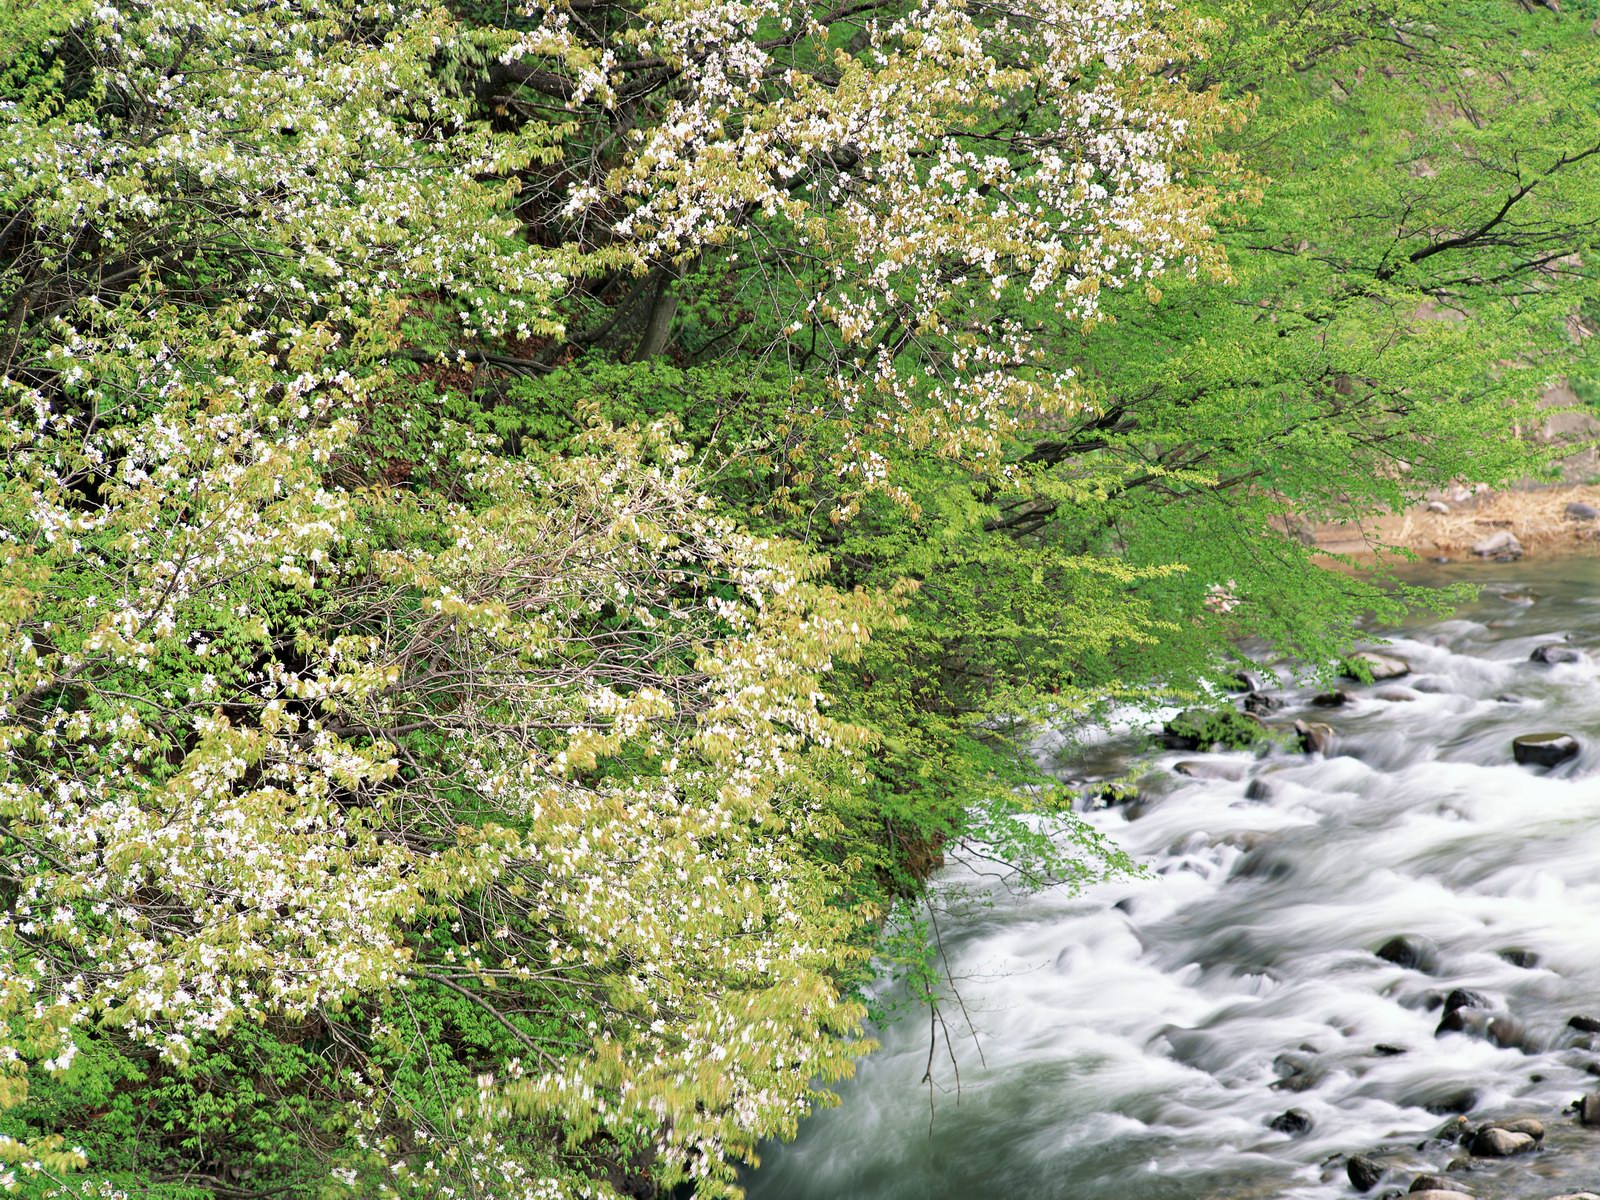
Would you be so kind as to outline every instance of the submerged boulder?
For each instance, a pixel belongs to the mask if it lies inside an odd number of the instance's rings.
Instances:
[[[1514,759],[1518,764],[1552,767],[1578,755],[1580,748],[1578,741],[1569,734],[1557,732],[1545,732],[1518,736],[1514,739],[1512,745]]]

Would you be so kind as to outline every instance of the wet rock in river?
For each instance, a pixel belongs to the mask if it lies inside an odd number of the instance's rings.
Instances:
[[[1298,736],[1302,750],[1309,754],[1327,754],[1332,748],[1334,737],[1333,729],[1326,724],[1305,722],[1297,720],[1294,725],[1295,732]]]
[[[1246,769],[1245,764],[1226,760],[1184,760],[1175,764],[1174,769],[1177,773],[1196,779],[1207,780],[1236,781],[1243,779]]]
[[[1254,715],[1258,715],[1269,712],[1282,707],[1283,703],[1281,699],[1259,691],[1253,691],[1244,696],[1242,703],[1245,712]]]
[[[1472,989],[1462,988],[1455,988],[1447,996],[1443,1005],[1445,1013],[1451,1013],[1458,1009],[1466,1008],[1487,1009],[1492,1007],[1490,1000],[1485,995]]]
[[[1404,1099],[1404,1103],[1420,1107],[1436,1115],[1461,1114],[1469,1112],[1478,1106],[1481,1096],[1477,1089],[1470,1087],[1458,1087],[1435,1090],[1429,1089]]]
[[[1583,661],[1583,654],[1575,647],[1561,643],[1550,643],[1538,647],[1530,654],[1530,661],[1551,665],[1575,664]]]
[[[1259,778],[1250,781],[1244,793],[1246,799],[1254,801],[1263,802],[1271,800],[1275,793],[1275,789],[1271,783]]]
[[[1421,693],[1410,687],[1398,685],[1378,689],[1374,694],[1375,698],[1388,702],[1413,702],[1421,698]]]
[[[1584,1033],[1600,1033],[1600,1019],[1582,1014],[1572,1016],[1567,1023],[1568,1027]]]
[[[1410,687],[1419,692],[1429,694],[1447,694],[1452,690],[1448,681],[1435,676],[1427,676],[1412,680]]]
[[[1525,969],[1534,969],[1540,964],[1540,957],[1537,952],[1521,948],[1514,947],[1501,949],[1497,953],[1500,958],[1511,965]]]
[[[1255,671],[1241,670],[1233,675],[1233,690],[1237,692],[1258,693],[1263,692],[1266,686],[1261,675]]]
[[[1419,1190],[1414,1189],[1408,1194],[1409,1200],[1474,1200],[1471,1194],[1462,1192],[1454,1187],[1440,1189],[1434,1188]]]
[[[1577,755],[1580,750],[1579,742],[1570,735],[1558,732],[1546,732],[1517,736],[1512,743],[1514,760],[1519,764],[1553,767]]]
[[[1383,1177],[1386,1172],[1386,1167],[1376,1159],[1366,1155],[1355,1155],[1348,1160],[1346,1170],[1351,1184],[1360,1192],[1370,1191]]]
[[[1586,1126],[1600,1126],[1600,1093],[1587,1093],[1577,1103],[1577,1110],[1580,1123]]]
[[[1545,1127],[1541,1121],[1532,1117],[1518,1117],[1520,1118],[1493,1120],[1485,1123],[1481,1129],[1497,1129],[1512,1133],[1525,1134],[1532,1137],[1537,1141],[1542,1142],[1545,1136]]]
[[[1343,690],[1335,690],[1331,692],[1319,694],[1312,697],[1311,704],[1320,707],[1342,707],[1351,703],[1354,699],[1349,693]]]
[[[1447,1192],[1453,1190],[1455,1185],[1452,1181],[1442,1176],[1433,1174],[1420,1174],[1413,1180],[1408,1191],[1414,1193],[1429,1191],[1437,1192],[1442,1191]]]
[[[1358,652],[1347,659],[1341,674],[1344,678],[1356,680],[1363,678],[1357,671],[1365,670],[1367,677],[1376,682],[1400,678],[1409,674],[1411,669],[1408,663],[1401,659],[1372,652]]]
[[[1383,1057],[1395,1057],[1408,1053],[1407,1047],[1388,1043],[1379,1043],[1374,1046],[1374,1053]]]
[[[1565,1193],[1561,1195],[1549,1198],[1551,1200],[1600,1200],[1600,1196],[1592,1192],[1582,1192],[1578,1193]]]
[[[1315,1124],[1311,1115],[1303,1109],[1292,1108],[1275,1117],[1268,1123],[1271,1130],[1293,1136],[1300,1136],[1310,1131]]]
[[[1437,946],[1429,939],[1420,935],[1408,934],[1392,937],[1376,950],[1377,956],[1396,965],[1429,973],[1437,970],[1439,963]]]
[[[1510,530],[1501,530],[1482,539],[1472,545],[1471,550],[1474,555],[1483,558],[1505,558],[1512,559],[1520,557],[1524,552],[1522,545]]]
[[[1479,1130],[1470,1143],[1470,1150],[1473,1155],[1482,1157],[1505,1158],[1533,1152],[1537,1147],[1538,1141],[1531,1135],[1488,1126]]]

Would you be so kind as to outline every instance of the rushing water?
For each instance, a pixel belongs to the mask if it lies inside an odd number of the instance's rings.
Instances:
[[[1412,699],[1378,699],[1397,684],[1349,685],[1355,704],[1313,709],[1308,689],[1282,691],[1286,707],[1270,719],[1328,721],[1338,733],[1330,756],[1215,754],[1246,769],[1239,781],[1186,779],[1170,772],[1182,753],[1157,757],[1140,804],[1090,813],[1090,820],[1151,867],[1151,877],[1102,885],[1076,898],[1048,893],[1016,897],[1000,890],[943,938],[975,1034],[950,1011],[961,1082],[958,1096],[948,1058],[940,1065],[930,1130],[927,1017],[913,1015],[876,1032],[883,1046],[842,1090],[842,1105],[808,1118],[795,1145],[771,1148],[750,1181],[751,1200],[1196,1200],[1350,1197],[1342,1155],[1382,1149],[1396,1166],[1374,1195],[1462,1156],[1459,1148],[1425,1141],[1458,1108],[1476,1117],[1535,1114],[1551,1129],[1543,1150],[1532,1158],[1481,1165],[1461,1179],[1485,1200],[1548,1196],[1600,1184],[1600,1129],[1584,1129],[1562,1111],[1580,1094],[1598,1088],[1600,1041],[1566,1027],[1571,1015],[1600,1013],[1600,560],[1440,570],[1437,579],[1473,577],[1486,585],[1480,600],[1452,617],[1400,630],[1386,651],[1410,662]],[[1504,1045],[1472,1032],[1436,1034],[1443,995],[1460,986],[1487,997]],[[1513,765],[1510,738],[1553,728],[1580,738],[1582,755],[1550,771]],[[1439,962],[1431,974],[1391,964],[1373,952],[1394,934],[1420,934],[1437,944]],[[1536,646],[1565,639],[1597,656],[1554,668],[1528,661]],[[1272,1131],[1270,1121],[1293,1106],[1315,1122],[1300,1137]],[[1265,800],[1245,797],[1251,779],[1267,783]]]

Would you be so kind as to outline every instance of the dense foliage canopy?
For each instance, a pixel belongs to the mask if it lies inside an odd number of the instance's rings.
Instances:
[[[944,851],[975,848],[1035,881],[1078,882],[1122,865],[1044,784],[1009,732],[1200,690],[1236,668],[1243,633],[1270,653],[1330,662],[1364,612],[1408,597],[1325,565],[1297,532],[1309,520],[1359,521],[1454,481],[1502,481],[1544,469],[1546,451],[1519,437],[1548,381],[1586,374],[1600,218],[1600,47],[1587,14],[1495,0],[1038,0],[1022,8],[949,0],[556,0],[504,7],[467,0],[68,0],[0,13],[0,451],[0,1183],[25,1195],[594,1197],[674,1187],[730,1197],[762,1137],[783,1136],[865,1048],[857,992],[881,925]]]

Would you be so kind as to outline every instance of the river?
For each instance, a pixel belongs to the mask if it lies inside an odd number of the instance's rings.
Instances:
[[[1512,1160],[1475,1160],[1450,1176],[1483,1200],[1549,1196],[1600,1185],[1600,1134],[1563,1112],[1580,1094],[1600,1089],[1600,1038],[1568,1027],[1569,1017],[1600,1014],[1600,560],[1570,559],[1543,563],[1431,568],[1426,581],[1476,580],[1482,595],[1446,620],[1430,618],[1393,632],[1383,652],[1407,660],[1412,674],[1391,684],[1347,685],[1354,702],[1336,709],[1311,706],[1312,688],[1284,688],[1274,721],[1325,720],[1337,733],[1329,755],[1158,754],[1138,804],[1090,812],[1087,818],[1150,868],[1149,877],[1100,884],[1078,896],[992,889],[943,938],[968,1016],[947,1005],[961,1081],[958,1093],[949,1060],[938,1063],[930,1128],[927,1014],[916,1012],[872,1032],[883,1044],[841,1089],[842,1103],[808,1118],[795,1144],[769,1147],[749,1182],[751,1200],[1202,1200],[1352,1197],[1344,1156],[1373,1153],[1391,1169],[1371,1195],[1405,1189],[1418,1171],[1445,1169],[1463,1149],[1428,1138],[1459,1110],[1475,1120],[1533,1114],[1550,1129],[1540,1152]],[[1582,753],[1551,770],[1514,765],[1511,737],[1549,729],[1577,736]],[[1064,775],[1119,768],[1136,750],[1131,740],[1114,740],[1056,768]],[[1428,939],[1438,959],[1424,970],[1385,961],[1374,952],[1397,934]],[[1172,765],[1201,757],[1240,764],[1239,780],[1184,779]],[[1438,1032],[1444,998],[1458,987],[1479,993],[1457,1032]],[[1555,667],[1529,661],[1535,648],[1555,641],[1595,652]],[[1309,1132],[1277,1132],[1270,1124],[1292,1107],[1310,1119]],[[953,868],[945,883],[982,886]]]

